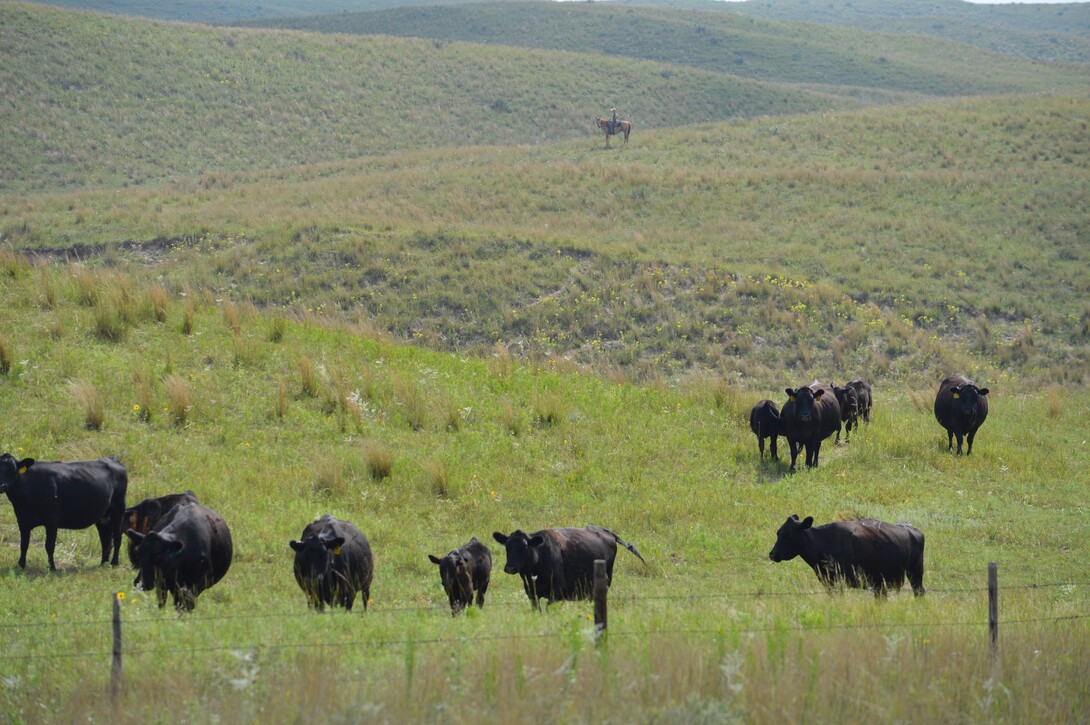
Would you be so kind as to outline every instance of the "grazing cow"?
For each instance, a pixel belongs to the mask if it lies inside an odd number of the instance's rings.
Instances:
[[[310,607],[323,611],[326,606],[343,606],[348,612],[352,609],[357,593],[362,594],[363,608],[367,609],[374,570],[372,551],[367,537],[353,524],[327,514],[305,526],[300,540],[291,540],[288,545],[295,551],[294,574],[297,582],[305,594]]]
[[[772,562],[788,561],[799,555],[813,569],[822,583],[831,588],[841,581],[851,588],[872,588],[876,597],[885,595],[889,588],[899,589],[907,576],[916,597],[924,594],[923,581],[924,536],[919,530],[906,523],[893,524],[871,519],[840,521],[814,527],[812,516],[800,521],[797,515],[791,515],[778,530],[776,544],[768,555]]]
[[[860,402],[856,388],[849,384],[843,387],[832,387],[840,410],[841,419],[844,424],[845,436],[845,443],[850,442],[850,432],[856,424],[860,414]],[[835,443],[840,444],[840,430],[838,430]]]
[[[25,568],[31,531],[41,525],[46,529],[45,546],[50,570],[55,571],[54,553],[58,529],[83,529],[95,525],[98,531],[102,554],[102,563],[118,564],[127,482],[127,469],[115,458],[68,462],[38,462],[31,458],[17,459],[10,454],[0,455],[0,491],[6,493],[13,506],[20,532],[20,550],[19,567]]]
[[[178,494],[171,494],[156,498],[146,498],[134,506],[125,510],[123,520],[123,529],[132,529],[143,534],[148,534],[158,521],[174,506],[182,502],[200,503],[195,495],[191,490]],[[137,567],[137,560],[135,552],[136,542],[130,538],[128,542],[128,555],[133,566]],[[139,575],[134,584],[139,583]]]
[[[781,409],[780,420],[780,433],[787,438],[791,451],[791,471],[795,470],[798,453],[805,447],[806,453],[806,466],[811,467],[818,467],[821,442],[835,431],[839,433],[841,426],[840,411],[833,388],[815,381],[808,386],[802,386],[796,389],[786,388],[788,400]]]
[[[773,401],[765,399],[759,402],[752,408],[749,421],[752,432],[757,436],[760,455],[763,459],[766,438],[770,438],[770,457],[778,460],[777,441],[780,426],[779,409]]]
[[[183,502],[171,508],[146,535],[133,529],[126,530],[126,535],[137,543],[136,550],[139,586],[146,590],[155,589],[160,609],[165,606],[168,593],[172,594],[175,607],[180,611],[193,611],[198,595],[221,580],[230,567],[233,553],[232,539],[227,524],[219,514],[194,502]]]
[[[438,566],[442,583],[449,600],[452,616],[473,604],[475,592],[477,607],[483,607],[484,597],[489,584],[492,564],[491,550],[474,536],[468,543],[457,549],[451,550],[443,559],[429,554],[430,561]]]
[[[962,453],[963,435],[968,440],[966,454],[970,456],[976,432],[986,419],[988,412],[988,388],[980,388],[960,374],[952,374],[941,381],[934,405],[934,413],[937,421],[948,432],[948,451],[953,448],[953,437],[957,437],[957,455]]]
[[[861,416],[865,423],[869,424],[869,417],[873,401],[872,386],[863,379],[856,379],[849,382],[847,386],[855,389],[858,402],[858,415]]]
[[[550,604],[556,601],[586,599],[592,596],[594,561],[600,559],[606,561],[607,581],[611,583],[618,543],[646,563],[633,545],[624,541],[612,531],[599,526],[589,526],[584,528],[551,528],[527,534],[518,529],[508,536],[498,531],[493,534],[496,541],[506,547],[507,559],[504,569],[506,573],[520,575],[526,592],[534,608],[539,609],[539,598],[546,598]]]

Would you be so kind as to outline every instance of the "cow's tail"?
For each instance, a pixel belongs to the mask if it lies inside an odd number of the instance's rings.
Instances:
[[[614,537],[615,541],[634,555],[646,566],[649,566],[642,556],[633,544],[625,541],[618,535],[614,532],[604,527],[591,526],[587,528],[591,528],[598,529],[605,532]]]

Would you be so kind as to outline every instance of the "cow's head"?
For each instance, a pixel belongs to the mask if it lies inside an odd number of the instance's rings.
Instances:
[[[172,581],[178,568],[178,560],[185,548],[185,544],[171,533],[155,531],[145,534],[130,528],[124,532],[136,545],[135,552],[138,574],[133,584],[145,590],[159,589],[160,607],[165,600],[166,590],[163,583],[164,579]]]
[[[817,418],[816,401],[824,395],[824,389],[820,388],[815,391],[806,385],[795,389],[785,388],[789,401],[794,403],[794,418],[803,423],[808,423]]]
[[[15,488],[19,476],[25,474],[29,468],[35,464],[35,459],[31,458],[17,459],[9,453],[0,455],[0,493],[7,493]]]
[[[799,555],[802,551],[804,543],[804,532],[812,527],[813,518],[809,516],[802,520],[796,514],[792,514],[778,530],[776,543],[769,554],[770,560],[774,562],[788,561]]]
[[[453,550],[441,559],[433,555],[429,555],[429,560],[438,566],[443,586],[450,600],[452,613],[456,613],[467,606],[472,600],[473,594],[471,576],[467,562],[457,550]]]
[[[989,392],[989,388],[980,388],[971,382],[949,388],[953,399],[953,409],[956,413],[964,415],[975,415],[980,407],[983,398],[987,396]]]
[[[535,547],[541,546],[544,542],[544,537],[540,535],[530,536],[520,530],[516,530],[510,535],[505,535],[500,532],[494,532],[493,536],[496,541],[506,547],[507,559],[504,569],[505,573],[512,574],[517,574],[530,568],[536,560]]]
[[[331,528],[322,528],[319,532],[309,534],[301,540],[293,540],[289,542],[290,547],[296,552],[296,568],[309,578],[323,579],[332,570],[335,558],[341,556],[341,548],[345,543],[345,538],[339,535]]]

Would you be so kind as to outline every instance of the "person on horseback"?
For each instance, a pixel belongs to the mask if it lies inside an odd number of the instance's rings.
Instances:
[[[609,124],[609,134],[612,135],[614,134],[618,122],[617,109],[615,108],[611,108],[611,118]]]

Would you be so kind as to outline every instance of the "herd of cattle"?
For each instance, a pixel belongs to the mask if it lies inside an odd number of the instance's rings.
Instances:
[[[231,565],[233,549],[230,531],[223,517],[202,505],[191,491],[148,499],[126,509],[127,469],[115,458],[70,462],[41,462],[0,454],[0,489],[12,503],[20,531],[20,568],[25,568],[31,531],[40,526],[46,529],[45,546],[51,571],[55,570],[54,553],[58,529],[98,528],[103,560],[117,566],[123,533],[129,540],[128,555],[137,572],[134,586],[155,591],[161,608],[170,594],[177,610],[192,610],[200,593],[222,579]],[[769,557],[774,563],[802,557],[824,584],[873,589],[876,596],[902,586],[907,577],[916,596],[923,594],[923,533],[908,524],[865,519],[813,526],[813,517],[790,516],[779,529]],[[582,528],[551,528],[533,532],[493,533],[493,538],[506,549],[505,573],[519,575],[532,605],[538,609],[540,598],[555,601],[588,598],[592,593],[594,560],[604,560],[610,584],[618,544],[646,563],[636,548],[605,527],[589,526]],[[776,437],[783,434],[790,444],[793,470],[798,453],[805,447],[807,466],[817,466],[821,441],[845,427],[847,436],[860,419],[868,423],[872,404],[871,386],[857,379],[840,388],[816,383],[786,391],[789,398],[780,410],[770,399],[759,402],[752,410],[750,422],[763,458],[764,438],[771,438],[771,455],[777,458]],[[339,605],[350,611],[358,594],[367,608],[375,565],[368,538],[354,524],[326,515],[304,527],[301,539],[288,542],[294,553],[294,575],[311,608]],[[432,556],[454,615],[474,603],[482,607],[491,576],[492,554],[488,547],[475,538],[441,557]],[[956,435],[960,455],[964,436],[971,452],[974,436],[987,414],[987,390],[958,375],[951,375],[941,382],[934,408],[936,419],[947,430],[949,450]]]

